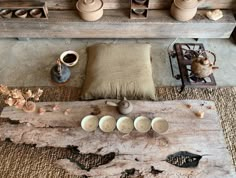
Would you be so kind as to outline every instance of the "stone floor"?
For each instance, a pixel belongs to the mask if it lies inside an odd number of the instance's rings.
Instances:
[[[71,67],[72,76],[70,80],[65,86],[72,86],[81,87],[83,81],[85,76],[86,58],[86,47],[96,43],[151,43],[152,47],[153,73],[155,84],[157,86],[173,86],[180,85],[180,82],[172,78],[168,56],[167,49],[170,44],[175,40],[173,39],[163,39],[141,40],[116,40],[118,39],[104,40],[64,39],[31,39],[28,41],[21,41],[14,39],[0,39],[0,83],[10,86],[51,86],[55,85],[50,80],[50,70],[61,53],[66,50],[76,50],[80,55],[80,59],[78,64],[72,68]],[[216,80],[218,86],[236,86],[236,46],[231,39],[199,39],[198,43],[203,43],[206,49],[216,53],[217,59],[216,64],[221,68],[214,73]],[[196,42],[192,39],[177,39],[177,42]]]

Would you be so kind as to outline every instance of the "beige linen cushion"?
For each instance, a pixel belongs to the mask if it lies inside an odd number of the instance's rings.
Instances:
[[[121,98],[125,96],[129,99],[155,99],[155,89],[153,80],[152,75],[152,68],[150,59],[151,45],[149,44],[98,44],[87,48],[88,54],[88,59],[86,71],[86,76],[84,84],[82,90],[81,99],[87,99],[85,100],[104,98]]]

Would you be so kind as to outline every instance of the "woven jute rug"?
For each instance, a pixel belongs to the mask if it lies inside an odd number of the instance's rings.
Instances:
[[[3,178],[66,178],[78,177],[69,175],[63,170],[57,167],[54,163],[57,159],[68,157],[72,154],[70,150],[62,148],[36,148],[31,145],[18,145],[5,141],[0,143],[0,177]],[[192,89],[188,88],[180,94],[177,87],[168,87],[164,88],[157,88],[158,101],[169,100],[196,99],[205,100],[210,100],[215,102],[220,118],[220,122],[223,129],[226,143],[232,157],[232,163],[236,168],[236,87],[209,89]],[[44,93],[40,101],[74,101],[79,100],[79,89],[77,88],[56,87],[52,88],[48,87],[43,87]],[[5,106],[1,95],[0,97],[0,109]]]

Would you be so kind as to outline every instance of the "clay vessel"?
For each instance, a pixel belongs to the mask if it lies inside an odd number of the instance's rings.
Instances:
[[[103,15],[103,1],[101,0],[80,0],[76,3],[76,7],[78,11],[81,18],[82,19],[86,21],[96,21],[102,17]]]
[[[69,69],[66,65],[62,64],[61,64],[60,60],[57,60],[57,64],[53,66],[50,72],[51,74],[51,79],[55,82],[60,84],[63,83],[67,82],[69,80],[71,73]]]
[[[171,14],[176,20],[181,21],[186,21],[190,20],[196,15],[198,6],[202,0],[174,0],[174,1],[171,6]]]
[[[125,115],[131,113],[133,109],[133,106],[131,102],[126,99],[126,97],[124,97],[122,101],[121,99],[121,101],[117,103],[109,101],[104,102],[108,105],[117,107],[117,108],[119,112],[120,113]]]
[[[203,78],[207,77],[212,74],[214,69],[218,69],[219,68],[215,66],[216,58],[215,54],[212,52],[205,50],[207,51],[204,51],[200,54],[199,55],[197,58],[193,59],[191,66],[191,70],[194,76],[201,78]],[[201,55],[206,52],[207,52],[213,55],[214,57],[214,61],[212,64],[209,59]]]
[[[2,16],[4,18],[11,18],[12,16],[12,10],[8,9],[3,9],[1,10],[0,11],[0,16]]]

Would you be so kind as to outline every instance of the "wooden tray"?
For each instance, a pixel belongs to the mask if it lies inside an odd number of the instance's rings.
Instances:
[[[5,9],[9,9],[13,11],[13,13],[12,17],[10,18],[19,18],[13,14],[16,10],[23,9],[25,9],[29,11],[29,10],[36,9],[41,9],[42,13],[42,16],[38,19],[48,19],[48,12],[47,3],[45,2],[39,2],[41,1],[35,2],[31,2],[27,1],[23,2],[16,2],[18,1],[11,2],[5,1],[1,1],[0,4],[0,10]],[[32,18],[28,11],[28,14],[26,18],[24,19]]]

